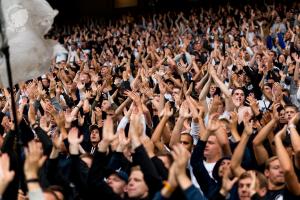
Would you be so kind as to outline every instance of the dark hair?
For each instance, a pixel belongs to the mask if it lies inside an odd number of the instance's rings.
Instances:
[[[222,177],[219,176],[219,169],[221,165],[222,161],[227,160],[231,160],[231,157],[223,157],[219,159],[216,163],[213,169],[212,174],[213,178],[218,182],[221,182],[222,181]]]
[[[184,136],[189,136],[191,140],[191,141],[193,145],[193,139],[192,135],[191,135],[188,133],[182,133],[181,136],[186,135]]]
[[[240,87],[236,87],[238,88],[234,88],[232,91],[232,94],[234,94],[236,90],[242,90],[245,95],[246,93],[244,89],[245,88]]]

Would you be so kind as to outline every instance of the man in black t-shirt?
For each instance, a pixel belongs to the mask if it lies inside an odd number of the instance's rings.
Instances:
[[[265,175],[267,177],[268,183],[268,191],[264,199],[267,200],[294,199],[298,198],[292,194],[287,188],[285,179],[284,172],[280,164],[279,160],[277,156],[273,156],[275,157],[272,157],[266,162]]]

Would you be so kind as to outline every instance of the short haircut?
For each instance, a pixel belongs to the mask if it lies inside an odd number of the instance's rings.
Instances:
[[[142,171],[140,166],[138,165],[136,165],[130,168],[132,169],[130,170],[132,174],[133,171]]]
[[[266,188],[268,188],[268,183],[267,178],[263,175],[264,174],[258,171],[255,171],[257,180],[258,180],[259,184],[259,189]]]
[[[171,163],[174,161],[172,156],[171,153],[170,153],[166,151],[164,152],[159,152],[155,155],[158,157],[166,157],[169,161]]]
[[[270,167],[270,163],[278,159],[278,157],[276,156],[274,156],[270,158],[265,162],[265,170],[268,169],[268,171]]]
[[[193,143],[193,139],[192,135],[191,135],[188,133],[182,133],[181,136],[184,136],[185,135],[190,137],[192,143]]]
[[[220,119],[219,120],[219,121],[225,123],[227,125],[231,124],[230,123],[230,121],[226,118],[222,118]]]
[[[239,181],[247,178],[252,178],[250,173],[247,171],[243,172],[239,177]]]
[[[232,96],[234,94],[236,90],[240,90],[243,91],[243,92],[245,96],[245,92],[243,88],[241,87],[236,87],[238,88],[234,88],[232,91]]]
[[[292,104],[288,104],[284,106],[284,110],[285,109],[289,107],[293,108],[297,113],[298,111],[298,107],[296,105]]]

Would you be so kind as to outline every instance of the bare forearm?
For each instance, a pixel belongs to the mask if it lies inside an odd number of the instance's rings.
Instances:
[[[218,75],[213,75],[212,77],[214,81],[225,95],[226,97],[230,97],[231,96],[231,92],[229,91],[227,86],[216,76]]]
[[[232,156],[231,163],[232,168],[233,170],[241,166],[242,159],[244,154],[244,152],[246,148],[247,143],[249,139],[249,135],[248,135],[244,133],[243,134],[239,143],[234,152]]]
[[[262,144],[265,139],[266,139],[268,135],[272,130],[276,123],[276,120],[274,119],[272,119],[267,125],[262,128],[254,139],[253,142],[254,144],[259,145],[257,144]]]
[[[211,76],[206,83],[201,91],[199,96],[199,100],[204,100],[206,96],[208,93],[212,78],[211,80]]]
[[[170,147],[171,147],[180,141],[180,132],[182,129],[184,121],[184,118],[180,117],[179,117],[176,123],[171,136],[170,143]]]
[[[300,152],[300,138],[298,132],[295,127],[291,127],[290,130],[291,141],[294,152]]]
[[[156,142],[161,140],[161,136],[165,125],[167,124],[165,123],[169,120],[168,119],[167,117],[163,117],[160,121],[155,130],[151,138],[152,142]]]

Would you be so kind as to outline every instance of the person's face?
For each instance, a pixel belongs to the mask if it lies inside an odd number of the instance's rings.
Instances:
[[[272,52],[269,52],[269,56],[272,58],[276,57],[275,56],[274,52],[270,51]]]
[[[217,113],[221,114],[219,115],[223,114],[224,110],[225,112],[225,108],[223,104],[224,103],[220,103],[219,105],[218,103],[217,109]]]
[[[221,163],[220,167],[219,168],[218,173],[220,177],[223,177],[225,171],[230,167],[230,163],[231,161],[227,159],[224,159]]]
[[[115,174],[110,175],[107,179],[107,182],[108,186],[112,189],[114,193],[120,196],[123,196],[126,191],[127,187],[127,186],[126,182],[119,177]]]
[[[296,110],[292,107],[289,107],[285,108],[285,117],[287,121],[288,119],[288,121],[292,119],[296,113]]]
[[[108,73],[108,67],[106,66],[104,66],[102,67],[100,72],[102,76],[106,76]]]
[[[193,141],[191,137],[187,135],[181,135],[180,138],[180,143],[190,152],[192,151],[193,145]]]
[[[10,120],[8,116],[4,116],[2,120],[1,124],[5,129],[9,129],[10,127]]]
[[[119,87],[122,81],[120,78],[116,78],[114,81],[114,84],[118,87]]]
[[[281,167],[278,159],[271,161],[270,163],[269,170],[268,168],[265,172],[265,175],[271,183],[278,186],[284,184],[285,182],[283,171]]]
[[[236,107],[238,107],[242,105],[243,105],[245,98],[245,96],[243,90],[238,89],[234,91],[233,96],[233,102]]]
[[[280,63],[284,63],[285,59],[283,55],[280,55],[279,57],[279,61]]]
[[[174,84],[172,82],[168,81],[167,84],[170,89],[173,90],[174,86]]]
[[[270,96],[271,95],[272,97],[272,90],[269,86],[265,85],[263,91],[265,94]]]
[[[91,132],[90,137],[90,141],[93,143],[98,143],[100,140],[100,134],[98,129],[93,129]]]
[[[90,83],[91,80],[90,79],[89,75],[84,73],[85,74],[82,74],[80,79],[83,83],[88,84],[86,83]]]
[[[256,55],[256,59],[257,61],[261,61],[261,56],[260,55]]]
[[[212,84],[210,87],[210,88],[209,92],[212,97],[214,94],[215,94],[217,86],[216,88],[216,85]]]
[[[168,43],[170,40],[169,36],[166,35],[164,38],[164,42]]]
[[[250,188],[252,180],[249,176],[248,178],[246,178],[239,180],[238,187],[238,191],[239,199],[242,200],[249,200],[251,199],[250,194]]]
[[[282,109],[279,113],[279,122],[282,124],[286,123],[287,121],[285,117],[285,110]]]
[[[210,158],[214,157],[219,154],[221,153],[221,148],[217,140],[216,136],[212,135],[208,138],[204,151],[204,157],[210,157]]]
[[[197,42],[194,46],[194,50],[199,51],[201,49],[201,45],[200,42]]]
[[[133,171],[132,171],[129,178],[128,189],[128,194],[129,198],[144,198],[149,195],[148,194],[149,189],[144,180],[144,176],[142,172],[139,170],[135,170]]]
[[[49,87],[49,80],[47,79],[42,79],[42,85],[45,87]]]
[[[180,97],[180,89],[177,88],[173,88],[172,93],[173,98],[175,99]]]
[[[101,110],[106,112],[110,109],[111,105],[108,100],[104,100],[101,105]]]
[[[148,67],[152,68],[150,67],[152,67],[152,62],[149,58],[146,62]]]

